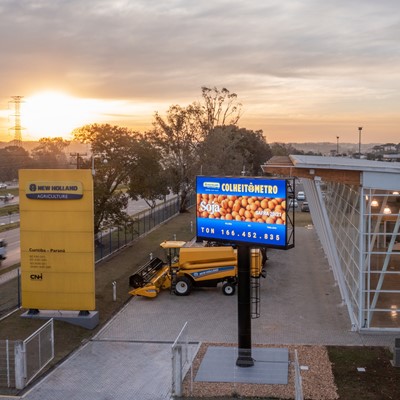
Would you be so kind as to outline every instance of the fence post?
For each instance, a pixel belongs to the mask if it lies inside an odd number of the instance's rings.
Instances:
[[[18,294],[18,308],[21,307],[21,277],[20,268],[18,268],[17,271],[17,278]]]
[[[7,379],[7,387],[10,387],[10,365],[9,348],[9,341],[7,338],[5,342],[6,352],[6,361]]]
[[[295,349],[295,400],[304,400],[302,386],[302,381],[298,357],[297,349]]]
[[[17,341],[19,342],[15,342],[14,352],[15,362],[15,387],[18,389],[23,389],[25,386],[26,377],[25,360],[25,356],[24,345],[22,341]]]

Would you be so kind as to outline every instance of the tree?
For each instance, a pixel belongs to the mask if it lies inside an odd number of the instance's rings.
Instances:
[[[67,159],[64,151],[69,145],[71,141],[67,141],[60,137],[54,138],[41,138],[39,141],[39,145],[35,147],[32,151],[32,156],[35,161],[35,166],[38,168],[65,168],[67,163]]]
[[[272,154],[270,148],[261,131],[254,131],[232,125],[228,127],[217,127],[211,131],[202,144],[200,150],[201,156],[202,174],[209,175],[238,175],[243,174],[255,176],[262,174],[261,166]]]
[[[130,173],[128,193],[133,200],[144,199],[152,210],[156,205],[156,201],[164,198],[169,193],[167,176],[162,164],[160,149],[152,145],[150,141],[143,138],[138,143],[136,154],[137,160],[136,164]]]
[[[203,104],[201,105],[203,112],[203,126],[204,134],[206,135],[210,132],[217,126],[223,127],[224,126],[237,125],[238,122],[241,116],[241,110],[242,104],[237,101],[237,93],[231,93],[228,89],[224,88],[220,90],[215,87],[213,88],[209,88],[204,86],[200,89],[202,90]]]
[[[195,102],[185,108],[175,104],[169,108],[164,119],[157,111],[154,116],[153,129],[147,133],[153,144],[159,148],[168,181],[172,192],[180,195],[180,212],[187,211],[188,196],[194,188],[196,174],[200,173],[200,144],[217,125],[223,128],[229,125],[235,125],[240,117],[241,104],[237,100],[237,95],[224,88],[220,90],[215,87],[212,89],[202,86],[202,94],[203,102]]]
[[[18,179],[18,170],[24,168],[32,168],[32,160],[30,157],[28,152],[23,148],[19,146],[7,146],[7,147],[0,149],[0,181],[10,181],[14,179]]]
[[[198,157],[197,148],[202,136],[199,117],[200,109],[195,105],[191,105],[185,108],[178,105],[174,105],[169,108],[165,118],[161,117],[158,113],[155,113],[153,125],[153,129],[148,133],[147,137],[159,150],[165,172],[172,192],[180,196],[180,204],[179,209],[181,213],[187,211],[188,196],[194,188],[194,177],[198,169]]]
[[[90,144],[92,154],[92,158],[83,163],[82,168],[89,168],[94,167],[94,225],[95,234],[98,233],[102,226],[109,224],[120,224],[128,220],[130,216],[125,212],[128,202],[128,196],[119,189],[120,185],[128,183],[130,174],[137,161],[136,153],[139,134],[128,129],[107,124],[91,124],[77,129],[73,132],[74,138],[82,143]]]
[[[290,144],[281,143],[277,142],[275,142],[271,144],[271,149],[273,157],[274,156],[287,156],[291,154],[299,154],[299,151],[296,149]]]

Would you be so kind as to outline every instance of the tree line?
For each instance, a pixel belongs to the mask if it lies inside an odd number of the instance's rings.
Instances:
[[[143,133],[123,127],[106,124],[92,124],[83,126],[73,131],[73,139],[90,147],[90,155],[84,156],[77,154],[76,167],[81,168],[90,168],[94,170],[95,232],[99,231],[105,224],[120,224],[130,218],[125,211],[129,198],[136,200],[143,197],[150,207],[155,207],[156,201],[171,193],[178,195],[180,212],[186,212],[189,197],[195,188],[195,175],[226,175],[230,176],[245,175],[256,176],[262,174],[261,167],[274,153],[280,155],[297,153],[290,145],[276,143],[271,147],[267,142],[261,130],[254,131],[238,126],[242,110],[242,106],[235,94],[226,89],[201,87],[201,100],[184,107],[177,105],[171,105],[164,116],[156,112],[152,124],[152,128]],[[20,146],[10,146],[0,149],[0,182],[17,178],[19,168],[65,168],[68,162],[65,150],[71,143],[61,138],[42,138],[30,154]]]

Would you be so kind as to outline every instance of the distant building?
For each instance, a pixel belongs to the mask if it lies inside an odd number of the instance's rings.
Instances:
[[[383,160],[386,161],[391,161],[393,162],[400,161],[400,154],[398,153],[396,154],[384,154],[383,156]]]

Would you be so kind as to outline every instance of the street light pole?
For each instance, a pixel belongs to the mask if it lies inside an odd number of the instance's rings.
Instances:
[[[359,160],[361,157],[361,135],[362,127],[358,127],[359,133],[359,153],[358,151],[359,155]]]
[[[339,152],[339,136],[337,136],[337,153],[336,153],[338,156]]]

